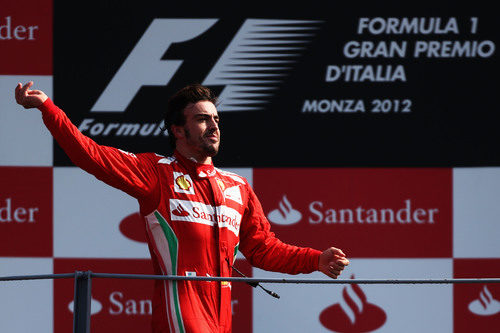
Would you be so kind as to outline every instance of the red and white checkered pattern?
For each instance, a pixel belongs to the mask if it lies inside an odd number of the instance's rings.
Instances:
[[[444,168],[438,169],[392,168],[254,169],[232,169],[252,182],[277,235],[286,242],[323,249],[331,245],[341,247],[352,261],[341,278],[392,279],[409,278],[500,277],[500,205],[500,168]],[[103,184],[75,167],[52,167],[53,142],[37,110],[25,110],[14,103],[13,90],[17,82],[35,81],[37,87],[52,97],[52,1],[30,1],[40,7],[25,6],[12,2],[3,4],[0,23],[4,35],[0,60],[0,275],[43,274],[71,272],[78,269],[99,272],[152,274],[148,251],[137,217],[138,205],[132,198]],[[447,332],[496,331],[500,326],[500,287],[496,285],[365,285],[354,288],[346,286],[275,285],[271,287],[283,297],[279,301],[245,285],[234,284],[233,297],[234,331],[326,332],[331,330],[356,332],[366,325],[376,325],[369,329],[384,332]],[[68,332],[71,328],[73,280],[0,282],[0,330],[7,332]],[[92,332],[141,330],[149,328],[151,281],[95,280],[93,284]],[[284,275],[251,269],[243,259],[235,265],[251,276],[267,278]],[[322,278],[320,272],[299,278]],[[328,318],[321,320],[321,313],[328,313]],[[34,40],[29,40],[31,30]]]

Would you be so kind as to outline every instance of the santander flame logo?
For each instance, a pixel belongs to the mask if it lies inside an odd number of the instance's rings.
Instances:
[[[178,216],[183,216],[181,217],[189,216],[189,211],[188,213],[180,203],[175,210],[172,210],[172,214]]]
[[[323,326],[335,332],[344,333],[355,333],[370,332],[379,328],[384,324],[387,318],[386,314],[380,307],[368,302],[365,294],[361,288],[355,283],[343,288],[341,302],[333,305],[322,311],[319,319]],[[350,278],[354,278],[353,274]]]
[[[485,285],[479,295],[479,299],[476,299],[471,302],[468,307],[471,312],[477,315],[486,316],[494,315],[500,312],[500,302],[493,298],[493,296]]]
[[[91,315],[93,315],[99,313],[102,309],[102,304],[97,300],[92,297],[91,300]],[[74,309],[74,300],[72,300],[68,305],[68,307],[69,311],[73,313]]]
[[[276,224],[285,225],[289,225],[294,224],[300,221],[302,217],[302,215],[299,211],[294,209],[291,204],[287,198],[285,194],[279,204],[279,208],[271,211],[268,215],[268,219],[272,222]]]

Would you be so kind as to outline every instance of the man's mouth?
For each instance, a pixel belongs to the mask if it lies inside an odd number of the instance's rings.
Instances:
[[[219,139],[217,135],[215,134],[211,134],[213,135],[207,135],[204,137],[213,142],[214,142],[214,143],[219,141]]]

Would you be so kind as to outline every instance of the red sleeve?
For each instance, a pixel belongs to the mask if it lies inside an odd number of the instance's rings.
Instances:
[[[143,198],[151,194],[155,188],[158,182],[158,176],[152,161],[142,154],[136,155],[119,150],[115,148],[99,145],[91,139],[81,133],[71,122],[64,112],[53,103],[51,99],[47,99],[39,108],[42,113],[42,117],[45,124],[55,139],[74,163],[79,167],[88,172],[109,185],[124,191],[132,196],[136,198]]]
[[[319,256],[321,252],[311,248],[298,247],[281,242],[270,229],[270,224],[265,216],[259,200],[249,185],[247,184],[249,194],[248,205],[241,224],[240,233],[240,244],[239,248],[252,265],[266,270],[286,273],[290,274],[309,273],[318,270]]]

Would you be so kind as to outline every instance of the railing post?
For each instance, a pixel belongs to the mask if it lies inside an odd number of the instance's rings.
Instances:
[[[75,271],[74,299],[73,320],[73,333],[90,333],[90,319],[91,297],[91,271],[81,272],[83,271]]]

